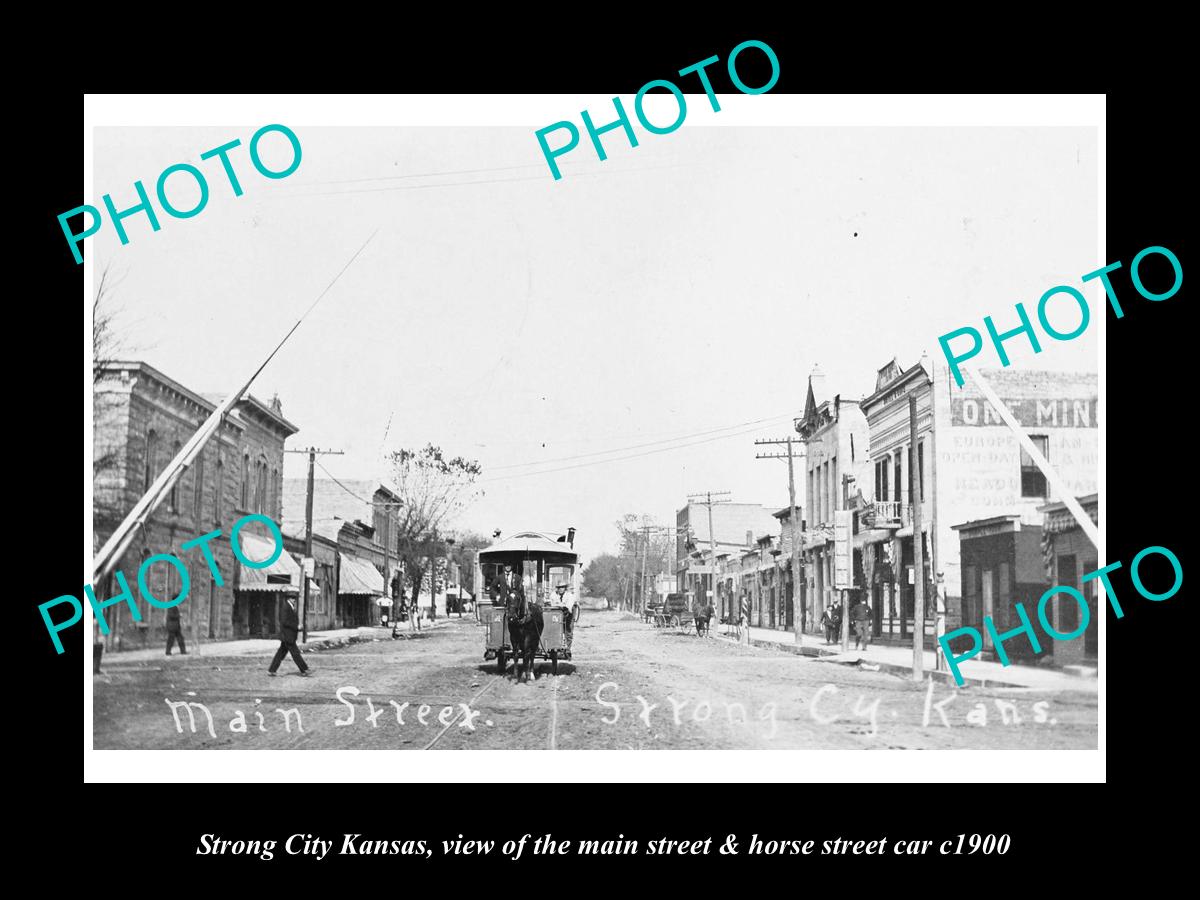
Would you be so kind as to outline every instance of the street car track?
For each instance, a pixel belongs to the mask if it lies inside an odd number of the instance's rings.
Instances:
[[[477,700],[500,680],[500,676],[493,675],[489,681],[466,703],[464,708],[426,745],[421,749],[426,750],[431,749],[446,732],[462,718],[466,711],[466,708],[474,704]]]

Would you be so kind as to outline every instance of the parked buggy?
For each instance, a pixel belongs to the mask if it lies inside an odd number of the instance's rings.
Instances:
[[[657,627],[692,628],[694,620],[694,615],[686,594],[682,593],[671,593],[666,595],[662,606],[656,609],[654,615],[654,623]]]

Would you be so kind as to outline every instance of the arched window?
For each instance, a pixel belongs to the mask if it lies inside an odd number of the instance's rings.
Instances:
[[[171,489],[169,500],[169,507],[172,512],[177,513],[179,509],[178,503],[180,483],[182,480],[182,475],[175,480]],[[176,440],[173,445],[172,459],[177,456],[181,447],[180,441]]]
[[[256,464],[256,476],[255,505],[253,511],[260,514],[264,512],[266,499],[268,470],[265,458],[261,457]]]
[[[224,483],[223,458],[219,445],[217,449],[216,468],[216,474],[214,488],[213,517],[213,524],[219,527],[221,523],[223,489]]]
[[[193,517],[197,527],[199,527],[201,522],[203,505],[204,483],[204,452],[202,449],[196,460],[195,469],[193,503]]]
[[[280,477],[278,469],[273,469],[270,484],[270,500],[268,507],[267,514],[275,518],[281,507]]]
[[[158,437],[156,431],[152,429],[147,432],[144,466],[144,478],[143,493],[148,490],[156,474],[156,466],[157,444]]]
[[[243,456],[241,491],[241,508],[245,510],[249,510],[251,497],[250,476],[250,457],[247,451]]]

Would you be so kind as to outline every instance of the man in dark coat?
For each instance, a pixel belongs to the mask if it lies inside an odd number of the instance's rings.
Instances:
[[[858,649],[860,644],[863,650],[867,650],[871,628],[871,613],[870,606],[861,596],[853,607],[851,612],[856,631],[855,648]]]
[[[166,615],[166,626],[167,636],[166,655],[170,656],[175,643],[178,642],[180,650],[180,655],[187,655],[178,604],[168,608]]]
[[[283,659],[289,652],[300,671],[301,676],[310,675],[310,670],[302,656],[296,642],[299,631],[299,619],[296,606],[297,601],[296,597],[288,597],[282,609],[280,635],[281,643],[275,654],[268,671],[268,675],[275,676]]]

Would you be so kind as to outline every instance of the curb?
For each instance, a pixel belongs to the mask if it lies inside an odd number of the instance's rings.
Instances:
[[[341,638],[332,638],[313,641],[300,645],[302,651],[318,652],[324,650],[341,648],[352,644],[396,640],[410,640],[429,633],[443,626],[441,621],[424,626],[420,632],[400,632],[394,639],[389,633],[385,636],[367,635],[353,635]]]
[[[783,643],[751,638],[750,645],[761,648],[781,650],[792,654],[813,658],[817,661],[859,667],[863,664],[873,667],[878,667],[878,671],[901,676],[911,676],[911,667],[884,661],[874,661],[860,657],[856,660],[844,659],[828,659],[840,655],[842,651],[808,646],[797,647],[793,644]],[[1033,690],[1028,686],[990,678],[964,677],[964,685],[959,686],[950,673],[927,669],[924,674],[925,678],[931,677],[939,681],[958,687],[966,686],[1016,688]],[[721,634],[713,634],[718,638],[734,644],[739,644],[736,640],[729,636]]]

